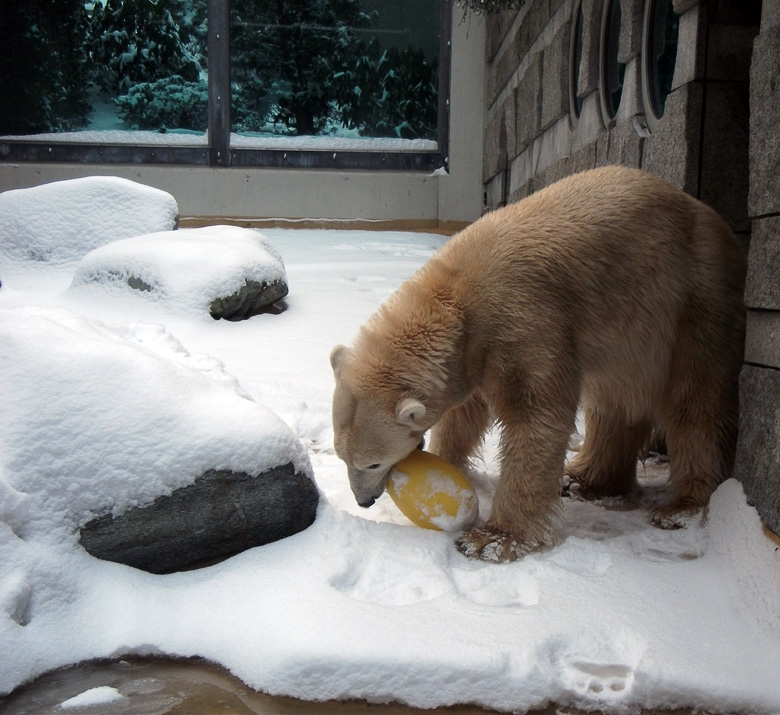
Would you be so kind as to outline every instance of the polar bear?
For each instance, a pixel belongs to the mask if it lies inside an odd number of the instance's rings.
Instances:
[[[460,535],[456,547],[467,556],[503,562],[554,543],[564,472],[580,486],[583,494],[592,498],[627,493],[636,483],[636,463],[654,433],[665,433],[670,459],[670,500],[650,514],[656,526],[675,528],[706,505],[712,492],[731,472],[737,431],[738,383],[744,340],[743,286],[746,267],[743,252],[728,226],[713,210],[657,177],[640,170],[611,166],[573,175],[512,205],[487,214],[452,238],[384,304],[360,331],[352,349],[337,345],[330,355],[336,383],[333,401],[334,446],[346,466],[357,503],[368,508],[382,492],[391,467],[417,447],[431,427],[430,450],[464,469],[493,421],[500,426],[500,476],[488,521]],[[585,413],[586,435],[579,455],[565,467],[567,445],[580,404]]]

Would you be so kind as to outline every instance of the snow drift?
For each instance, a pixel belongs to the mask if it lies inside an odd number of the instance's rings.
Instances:
[[[174,198],[166,192],[118,177],[85,177],[46,184],[26,189],[12,190],[0,193],[0,268],[11,262],[22,262],[28,266],[42,263],[53,265],[76,262],[89,251],[110,241],[152,232],[174,229],[178,220],[178,207]]]

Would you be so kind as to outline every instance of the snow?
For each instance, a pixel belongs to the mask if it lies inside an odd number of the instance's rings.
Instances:
[[[53,132],[25,135],[7,135],[0,137],[0,140],[45,143],[99,144],[108,145],[120,145],[125,144],[145,146],[195,146],[208,147],[208,134],[204,132],[180,131],[169,131],[110,129],[90,129],[81,131],[61,132]]]
[[[286,280],[283,260],[271,242],[257,231],[233,226],[213,226],[202,228],[160,232],[119,240],[95,249],[82,258],[76,268],[71,291],[86,292],[99,297],[108,292],[121,294],[125,297],[158,302],[168,311],[185,311],[193,315],[208,315],[213,300],[235,294],[249,281],[267,284]],[[140,280],[140,288],[131,288],[127,279]]]
[[[377,152],[420,151],[436,151],[438,147],[437,141],[422,139],[405,139],[389,137],[329,136],[298,136],[230,133],[230,144],[231,148],[299,151],[303,150],[322,151],[373,151]],[[110,130],[92,130],[26,135],[0,136],[0,140],[11,140],[44,143],[63,143],[120,145],[127,144],[149,146],[209,146],[207,133],[176,131],[124,130],[114,129]]]
[[[0,438],[4,444],[3,469],[8,486],[31,497],[36,511],[27,515],[28,523],[44,521],[43,528],[80,526],[93,516],[112,511],[116,516],[132,506],[143,506],[178,487],[185,486],[209,469],[243,471],[254,475],[292,460],[299,472],[310,473],[309,460],[293,433],[272,411],[251,400],[213,357],[189,354],[177,340],[159,326],[137,323],[110,328],[62,309],[23,307],[12,310],[0,310],[0,331],[3,336],[0,370],[4,386],[4,408],[0,415]]]
[[[406,139],[386,137],[292,136],[271,136],[230,134],[230,145],[234,148],[263,149],[277,149],[335,151],[341,152],[354,151],[394,152],[405,151],[436,151],[438,147],[437,141],[422,139]]]
[[[467,560],[453,548],[454,535],[410,526],[386,494],[368,511],[354,504],[344,466],[333,453],[330,407],[333,384],[328,357],[334,343],[347,343],[381,302],[446,239],[426,234],[274,229],[264,232],[283,257],[290,286],[285,311],[232,324],[149,300],[126,301],[106,284],[95,284],[88,293],[70,290],[76,263],[7,261],[0,277],[0,360],[4,406],[0,418],[0,692],[7,692],[43,672],[83,660],[138,654],[197,656],[222,664],[255,689],[309,699],[363,698],[376,702],[396,700],[423,707],[467,702],[518,713],[553,702],[618,714],[648,708],[694,707],[716,713],[780,714],[780,607],[780,554],[736,481],[727,481],[714,495],[707,520],[678,531],[658,531],[647,523],[647,507],[657,495],[651,479],[638,504],[565,500],[558,547],[502,566]],[[92,558],[76,544],[72,526],[115,499],[117,509],[173,486],[173,463],[196,469],[213,464],[254,462],[280,448],[262,440],[278,432],[286,451],[299,449],[302,468],[309,462],[323,498],[314,525],[293,537],[251,550],[205,569],[158,576]],[[483,519],[490,509],[497,471],[497,434],[490,433],[473,477]],[[69,236],[68,253],[84,257],[94,246],[76,250],[77,236]],[[50,196],[47,213],[63,211]],[[106,689],[83,697],[110,696]],[[112,219],[105,230],[123,228]]]
[[[52,264],[67,264],[78,260],[91,249],[117,239],[174,228],[178,218],[178,207],[174,198],[166,192],[118,177],[85,177],[0,193],[0,270],[15,262],[30,266],[37,262]]]
[[[64,710],[91,707],[110,704],[124,699],[124,696],[115,688],[108,686],[99,686],[88,690],[61,703],[58,708]]]

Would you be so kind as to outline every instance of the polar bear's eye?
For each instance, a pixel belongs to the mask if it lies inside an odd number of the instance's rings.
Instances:
[[[374,470],[379,469],[381,465],[377,463],[378,464],[373,464],[368,466],[367,469],[370,470]]]

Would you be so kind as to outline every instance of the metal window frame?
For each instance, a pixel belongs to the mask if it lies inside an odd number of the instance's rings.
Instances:
[[[208,146],[194,146],[92,143],[13,139],[0,139],[0,162],[42,162],[51,163],[180,165],[218,167],[412,171],[429,172],[448,167],[450,112],[450,89],[452,0],[440,0],[439,106],[437,149],[428,151],[353,151],[324,148],[320,150],[287,148],[272,149],[234,148],[230,147],[230,95],[229,0],[209,0],[207,41],[209,57],[208,90]]]

